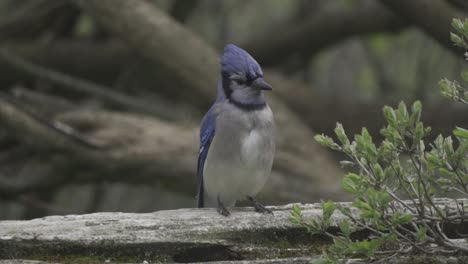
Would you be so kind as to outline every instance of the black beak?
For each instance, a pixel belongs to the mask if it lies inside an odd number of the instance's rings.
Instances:
[[[263,78],[257,78],[252,84],[252,86],[258,88],[256,89],[270,91],[272,90],[272,86],[266,82],[265,81]]]

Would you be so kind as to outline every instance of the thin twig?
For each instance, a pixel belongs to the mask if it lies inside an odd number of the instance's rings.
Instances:
[[[35,120],[44,126],[55,131],[64,136],[65,136],[82,145],[94,149],[101,149],[104,147],[97,143],[92,141],[84,136],[74,129],[66,124],[55,120],[49,120],[39,115],[35,112],[22,105],[14,98],[5,94],[0,94],[0,101],[2,97],[4,101],[9,103],[13,107]]]
[[[70,76],[66,74],[31,63],[13,54],[12,52],[0,47],[0,58],[6,62],[22,71],[27,73],[67,87],[76,91],[92,95],[107,101],[124,107],[130,110],[151,115],[159,116],[160,112],[152,107],[150,102],[146,102],[142,100],[138,100],[120,93],[115,92],[111,89],[85,80]]]

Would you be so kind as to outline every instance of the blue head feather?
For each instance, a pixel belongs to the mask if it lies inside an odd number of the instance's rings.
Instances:
[[[238,47],[233,44],[229,44],[225,46],[223,54],[221,60],[221,73],[223,77],[228,77],[233,74],[240,74],[244,75],[248,79],[254,79],[263,76],[263,73],[259,65],[255,59],[249,54],[244,50]]]

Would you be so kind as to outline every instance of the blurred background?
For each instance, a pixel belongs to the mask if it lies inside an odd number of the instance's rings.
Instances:
[[[343,174],[338,162],[341,157],[317,145],[313,138],[316,133],[332,134],[337,121],[343,123],[348,135],[358,133],[363,125],[368,127],[375,140],[379,141],[379,129],[383,124],[381,109],[385,104],[394,106],[400,101],[422,100],[425,124],[433,127],[432,134],[449,133],[456,125],[468,127],[468,111],[441,98],[437,83],[442,78],[459,80],[459,73],[466,65],[461,52],[449,42],[450,22],[453,17],[468,17],[468,2],[464,0],[289,0],[222,0],[74,0],[0,0],[0,219],[27,219],[58,214],[80,214],[101,211],[145,212],[195,206],[199,121],[214,100],[219,72],[219,56],[225,43],[233,43],[247,50],[263,66],[265,79],[275,87],[268,99],[274,112],[278,128],[277,151],[272,176],[257,199],[269,205],[296,202],[316,202],[322,199],[345,200],[350,198],[341,190],[340,180]]]

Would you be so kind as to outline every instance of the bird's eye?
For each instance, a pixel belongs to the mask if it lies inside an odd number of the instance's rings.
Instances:
[[[235,79],[234,81],[239,85],[245,85],[247,82],[245,80],[241,79]]]

